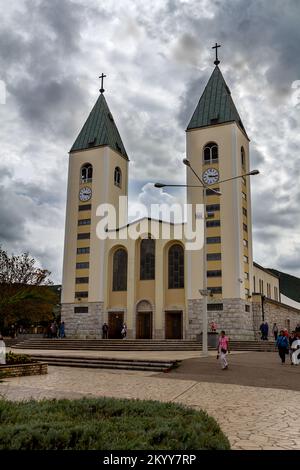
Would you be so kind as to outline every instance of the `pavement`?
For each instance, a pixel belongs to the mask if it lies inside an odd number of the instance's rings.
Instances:
[[[5,379],[0,385],[0,396],[10,400],[21,400],[51,398],[74,398],[107,396],[121,398],[147,399],[180,403],[198,409],[204,409],[216,419],[229,439],[233,449],[283,449],[300,450],[300,366],[281,365],[278,356],[272,353],[231,353],[229,357],[230,363],[229,370],[222,371],[213,351],[208,358],[199,358],[199,352],[171,352],[166,352],[169,359],[185,359],[179,369],[166,373],[108,370],[50,366],[48,375]],[[151,358],[162,358],[162,353],[152,352]],[[130,353],[136,355],[131,357],[141,358],[141,351]],[[82,356],[96,352],[79,351]],[[121,357],[129,357],[126,351]],[[39,354],[46,351],[34,351]],[[60,356],[63,351],[56,351]],[[144,352],[149,359],[149,352]],[[70,354],[70,351],[64,351],[65,354]]]
[[[174,370],[168,377],[177,380],[192,380],[198,382],[205,382],[223,384],[230,384],[277,389],[292,390],[300,392],[300,366],[291,366],[290,361],[288,356],[286,356],[286,364],[282,366],[278,353],[264,352],[250,352],[241,354],[232,353],[227,356],[229,363],[229,369],[224,371],[219,367],[219,363],[216,359],[216,353],[211,354],[205,358],[195,357],[184,360],[179,368]]]

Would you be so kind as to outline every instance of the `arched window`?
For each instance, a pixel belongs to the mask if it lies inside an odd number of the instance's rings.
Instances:
[[[241,147],[241,163],[242,167],[245,167],[246,162],[245,157],[245,152],[244,147]]]
[[[127,253],[125,249],[121,248],[116,250],[113,256],[113,291],[127,291]]]
[[[81,168],[81,182],[84,183],[88,182],[92,182],[93,172],[93,168],[91,164],[89,163],[85,163]]]
[[[203,151],[203,155],[204,163],[210,163],[217,162],[218,160],[218,145],[214,142],[210,142],[206,144]]]
[[[121,169],[118,167],[116,167],[114,171],[114,184],[119,187],[121,187],[122,181],[122,176]]]
[[[175,244],[170,247],[168,254],[168,285],[169,289],[176,288],[184,288],[184,251],[181,245]]]
[[[155,240],[151,239],[152,238],[142,239],[140,246],[140,280],[155,280]]]

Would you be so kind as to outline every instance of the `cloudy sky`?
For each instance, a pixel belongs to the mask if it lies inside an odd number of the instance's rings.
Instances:
[[[100,73],[106,72],[106,97],[117,124],[130,159],[130,193],[132,201],[154,200],[156,196],[148,183],[158,180],[184,181],[185,171],[181,162],[185,151],[185,129],[213,68],[212,45],[217,41],[221,43],[221,68],[251,140],[251,168],[259,168],[262,174],[252,180],[254,256],[258,263],[300,276],[300,132],[300,100],[297,95],[300,82],[300,6],[298,0],[226,0],[153,0],[149,2],[130,0],[0,0],[1,10],[0,39],[0,243],[7,251],[18,253],[27,250],[52,272],[54,281],[61,281],[68,152],[98,95]],[[165,201],[182,195],[164,195]]]

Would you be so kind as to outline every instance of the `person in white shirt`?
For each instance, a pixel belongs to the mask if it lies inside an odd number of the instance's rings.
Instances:
[[[2,336],[0,334],[0,364],[6,364],[6,348],[4,340]]]

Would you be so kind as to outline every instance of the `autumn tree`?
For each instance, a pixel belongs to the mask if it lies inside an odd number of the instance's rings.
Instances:
[[[54,304],[58,301],[56,292],[50,287],[53,284],[49,278],[50,274],[48,270],[36,267],[36,261],[27,253],[9,256],[0,246],[0,327],[17,321],[25,317],[32,321],[38,321],[44,319],[46,312],[46,317],[50,319]]]

